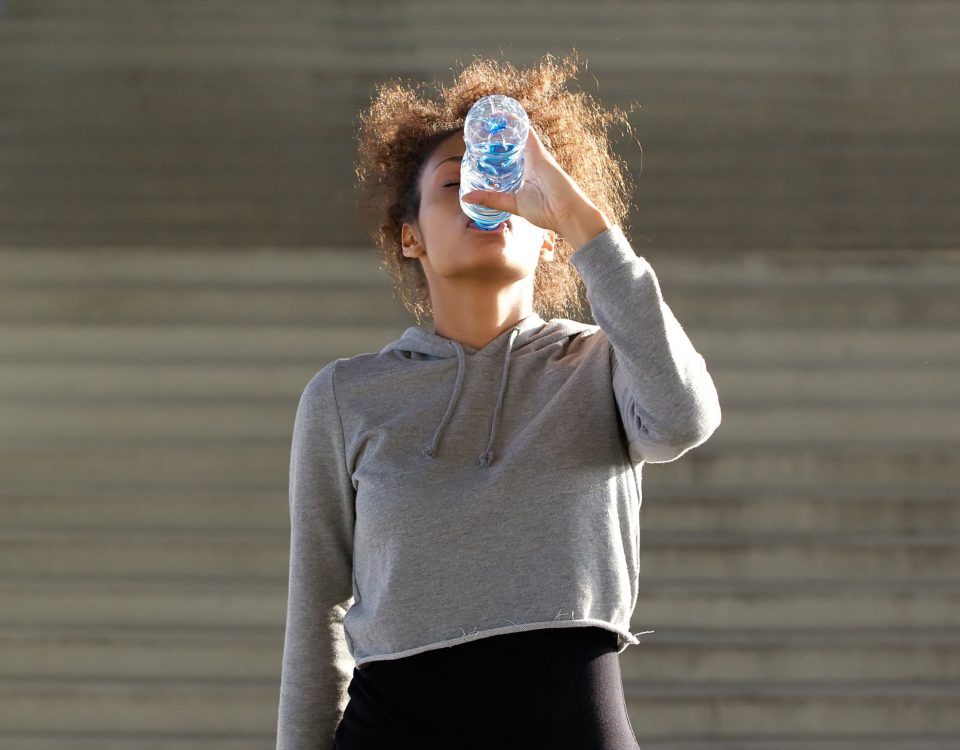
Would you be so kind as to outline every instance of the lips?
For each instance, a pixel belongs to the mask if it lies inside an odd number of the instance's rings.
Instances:
[[[512,223],[510,218],[507,218],[505,222],[503,222],[495,228],[491,229],[482,229],[474,223],[473,219],[467,217],[465,225],[469,228],[488,233],[504,232],[504,223],[507,229],[512,231]]]

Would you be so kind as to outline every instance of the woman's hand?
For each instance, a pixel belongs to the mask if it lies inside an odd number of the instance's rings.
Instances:
[[[545,147],[531,122],[524,152],[525,165],[522,185],[516,193],[478,190],[469,191],[462,196],[464,201],[507,212],[520,216],[536,226],[553,231],[573,241],[574,237],[568,236],[567,231],[573,236],[584,222],[583,217],[601,213],[575,182],[562,168]]]

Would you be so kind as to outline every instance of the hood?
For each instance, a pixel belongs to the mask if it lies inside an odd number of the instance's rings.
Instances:
[[[458,366],[455,381],[452,385],[448,405],[434,432],[431,442],[423,448],[423,454],[433,459],[439,449],[444,431],[454,411],[460,395],[466,364],[466,355],[497,358],[502,360],[500,383],[492,410],[487,444],[479,455],[479,466],[490,466],[494,461],[493,449],[504,393],[508,384],[511,355],[528,351],[532,351],[584,330],[587,326],[580,322],[564,319],[552,319],[549,323],[533,312],[502,333],[479,350],[417,326],[408,327],[400,338],[384,347],[380,353],[397,351],[409,359],[444,359],[457,356]]]

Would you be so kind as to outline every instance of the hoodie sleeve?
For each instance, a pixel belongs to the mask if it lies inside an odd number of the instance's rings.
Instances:
[[[348,688],[355,664],[348,649],[343,628],[343,618],[352,601],[353,534],[355,518],[354,489],[345,459],[342,428],[334,388],[334,361],[315,374],[300,396],[292,436],[289,475],[290,549],[289,558],[289,582],[277,728],[277,750],[327,750],[333,747],[335,732],[348,700]]]
[[[707,440],[721,423],[721,412],[717,390],[703,358],[696,350],[663,298],[654,270],[645,258],[636,255],[621,228],[614,224],[583,245],[570,257],[570,261],[584,281],[587,299],[597,324],[606,336],[611,348],[612,387],[629,444],[630,457],[634,462],[665,463],[676,459]]]

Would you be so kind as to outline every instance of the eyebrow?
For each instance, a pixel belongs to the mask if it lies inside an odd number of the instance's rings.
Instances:
[[[435,172],[443,163],[454,160],[462,160],[463,154],[452,156],[444,159],[437,164],[434,170]]]

